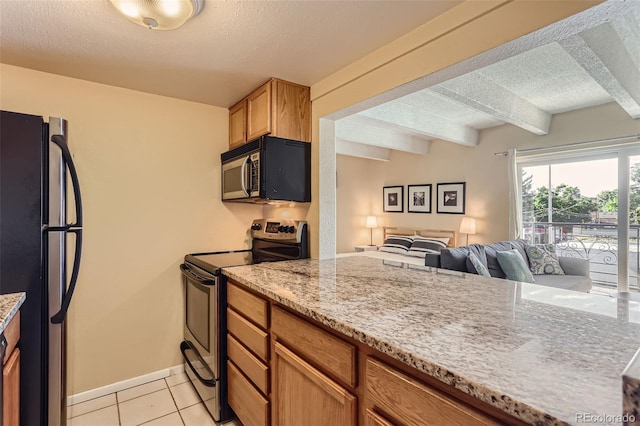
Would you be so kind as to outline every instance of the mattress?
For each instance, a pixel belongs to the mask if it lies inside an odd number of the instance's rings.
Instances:
[[[402,255],[403,254],[392,253],[380,251],[365,251],[363,252],[353,252],[336,254],[336,258],[341,257],[358,256],[362,256],[404,263],[408,264],[419,265],[424,266],[425,262],[424,258]]]

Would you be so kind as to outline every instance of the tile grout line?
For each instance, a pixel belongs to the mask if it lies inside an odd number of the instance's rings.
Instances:
[[[114,404],[110,404],[103,407],[97,408],[78,415],[76,415],[67,419],[68,420],[86,415],[101,410],[108,408],[114,405],[118,406],[117,398],[113,392],[116,401]],[[93,399],[69,406],[70,407],[77,405],[83,404],[90,401],[111,395],[112,394],[108,394],[97,398],[93,398]]]
[[[169,390],[170,395],[173,401],[176,408],[181,421],[184,426],[185,424],[185,423],[181,413],[180,414],[180,409],[177,404],[175,400],[175,398],[172,392],[171,393],[171,388],[165,378],[164,380]]]
[[[116,399],[118,404],[127,402],[138,398],[144,396],[146,396],[159,391],[162,390],[162,389],[158,390],[151,391],[147,393],[141,394],[123,401],[120,401],[117,395],[119,393],[118,392],[114,393],[116,394]],[[147,382],[147,383],[132,387],[131,387],[119,392],[121,392],[128,390],[133,389],[137,387],[142,386],[161,380],[163,380],[168,389],[168,387],[165,378],[157,380],[151,382]]]
[[[173,397],[170,391],[166,387],[165,389],[161,389],[142,395],[137,396],[139,397],[132,398],[122,402],[126,403],[145,396],[151,395],[155,393],[159,393],[163,391],[164,390],[168,390],[173,400]],[[156,420],[170,414],[174,413],[172,412],[162,416],[151,419],[145,422],[146,423],[150,422],[151,421]],[[174,400],[174,405],[176,408],[176,412],[177,410],[178,412],[177,407]],[[119,408],[119,402],[118,405],[118,412],[120,411]],[[140,425],[145,423],[141,423],[137,425]]]
[[[119,426],[122,426],[122,422],[121,417],[119,404],[117,396],[117,393],[114,393],[114,396],[116,400],[116,405],[118,418],[118,422]]]

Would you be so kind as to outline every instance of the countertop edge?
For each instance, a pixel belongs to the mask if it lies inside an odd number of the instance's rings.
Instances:
[[[0,295],[0,333],[3,333],[6,327],[16,314],[26,299],[26,293],[21,292],[19,293],[4,294]]]
[[[222,268],[223,274],[257,292],[307,317],[317,321],[329,327],[337,332],[352,338],[442,382],[514,417],[531,424],[560,425],[564,426],[570,424],[533,407],[464,377],[431,361],[417,357],[412,354],[380,340],[363,332],[317,312],[249,281],[233,273],[233,268]]]

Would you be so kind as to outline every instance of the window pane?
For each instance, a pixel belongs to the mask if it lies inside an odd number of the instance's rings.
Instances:
[[[540,166],[522,167],[522,215],[523,229],[522,236],[532,244],[539,244],[547,242],[547,227],[538,223],[547,221],[547,203],[536,198],[535,195],[541,192],[548,192],[549,172],[549,165]]]

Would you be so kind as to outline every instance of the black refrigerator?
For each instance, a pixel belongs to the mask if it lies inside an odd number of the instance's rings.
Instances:
[[[74,291],[79,269],[82,244],[82,208],[78,178],[67,144],[67,122],[63,119],[50,117],[48,123],[40,116],[1,111],[0,122],[0,294],[19,292],[26,292],[26,300],[21,309],[21,335],[19,345],[21,352],[20,381],[20,425],[25,426],[66,425],[66,345],[65,316]],[[67,251],[73,259],[68,266]],[[68,223],[67,210],[74,223]]]

